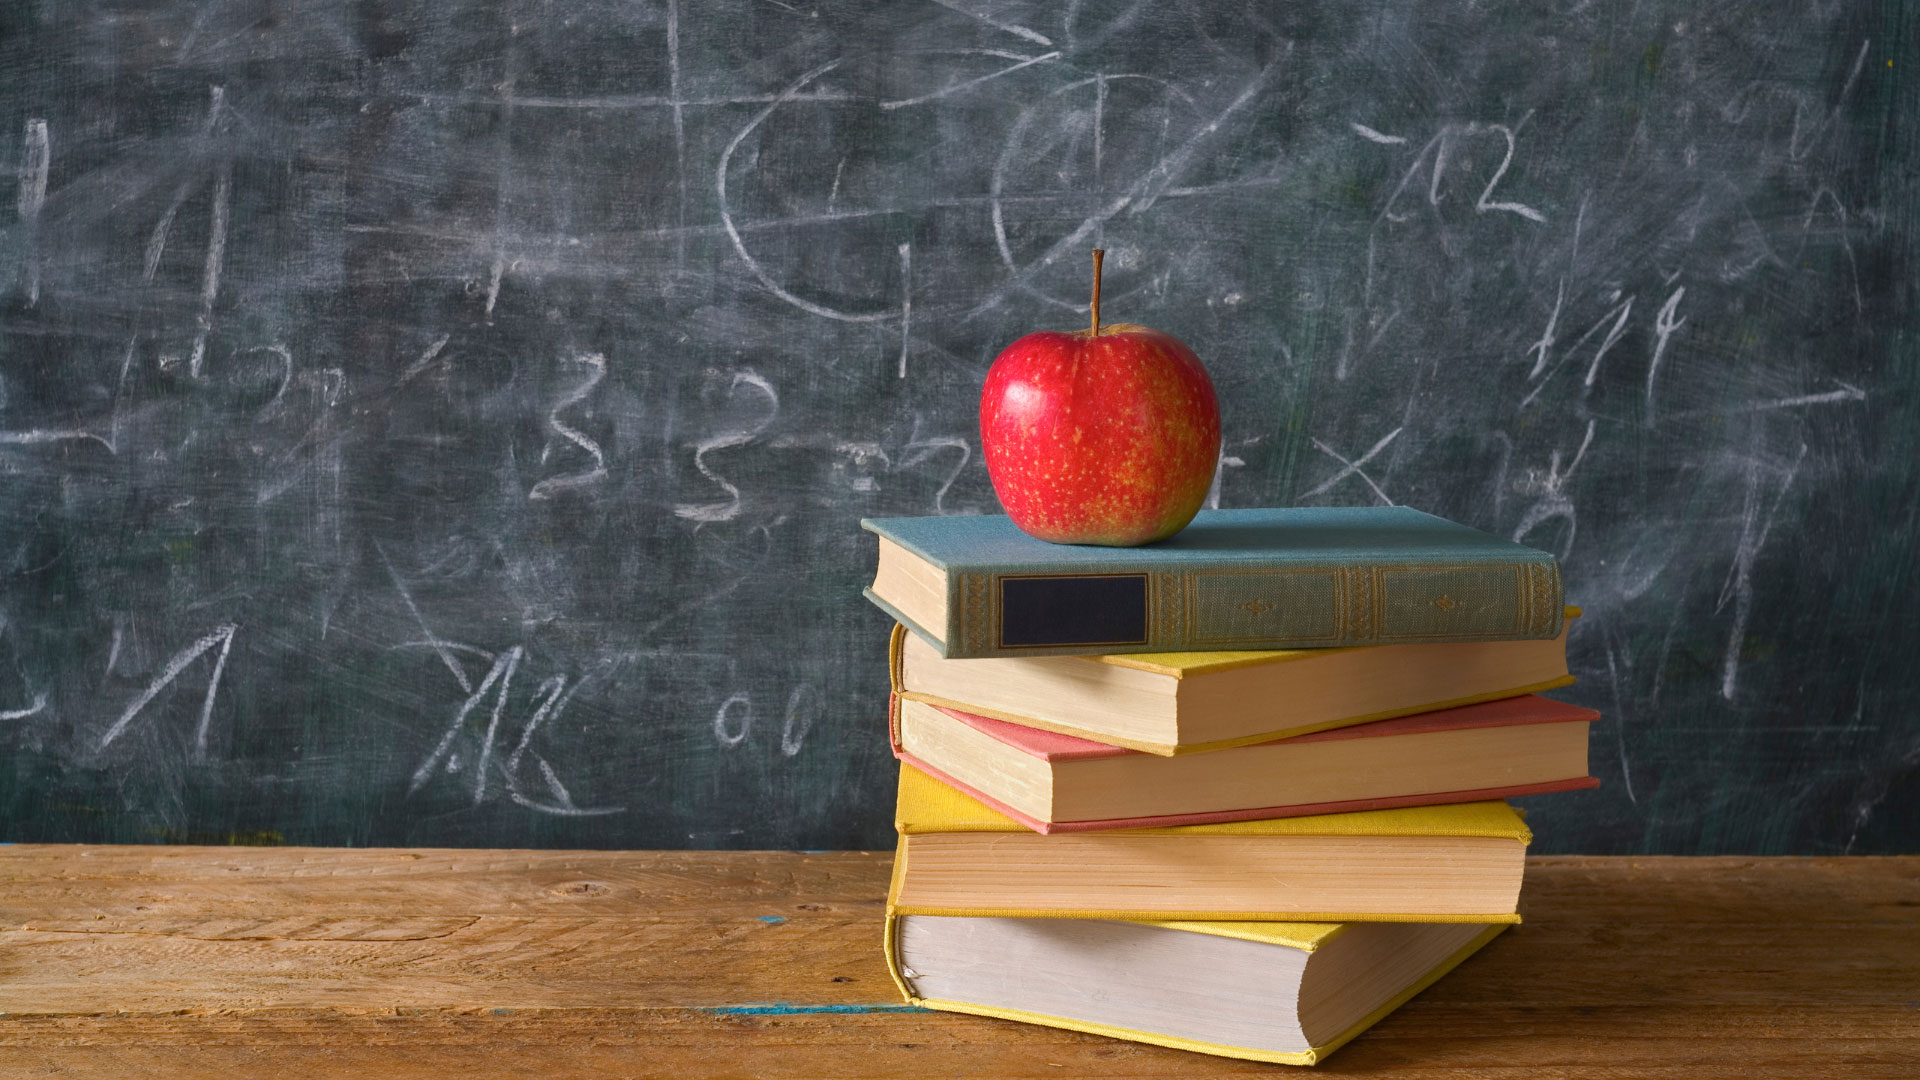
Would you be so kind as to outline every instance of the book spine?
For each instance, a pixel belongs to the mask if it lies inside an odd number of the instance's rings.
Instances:
[[[1215,566],[1034,574],[1011,568],[955,567],[948,570],[949,618],[944,644],[948,659],[1134,652],[1258,650],[1553,638],[1560,633],[1564,616],[1564,591],[1558,562],[1544,558],[1519,561],[1265,567]]]

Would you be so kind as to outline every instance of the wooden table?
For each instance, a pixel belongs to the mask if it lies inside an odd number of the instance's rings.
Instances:
[[[1286,1067],[1217,1059],[1021,1024],[905,1009],[886,977],[878,946],[887,854],[616,852],[0,846],[0,1076],[390,1078],[723,1076],[1090,1077],[1281,1075]],[[1556,858],[1530,861],[1520,926],[1315,1070],[1314,1075],[1424,1077],[1920,1077],[1920,858]]]

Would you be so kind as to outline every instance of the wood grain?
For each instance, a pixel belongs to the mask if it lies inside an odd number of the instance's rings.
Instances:
[[[0,848],[0,1074],[125,1077],[245,1075],[268,1068],[304,1077],[826,1076],[1107,1077],[1271,1075],[1276,1069],[1007,1022],[903,1010],[882,967],[878,938],[889,856],[877,853],[576,852],[19,846]],[[1521,925],[1318,1069],[1331,1075],[1417,1077],[1910,1077],[1920,1072],[1920,857],[1832,859],[1541,858],[1530,861]]]

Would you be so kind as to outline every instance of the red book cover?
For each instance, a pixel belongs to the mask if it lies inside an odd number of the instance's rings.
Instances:
[[[898,698],[889,702],[890,737],[896,757],[1040,833],[1117,830],[1275,818],[1500,799],[1598,787],[1598,778],[1586,776],[1535,784],[1403,796],[1092,821],[1048,822],[1033,818],[927,764],[901,747],[898,729]],[[1274,740],[1261,745],[1291,744],[1545,723],[1590,722],[1599,719],[1598,712],[1532,694]],[[1129,755],[1147,756],[1138,751],[970,714],[950,708],[930,706],[1008,746],[1051,763]]]

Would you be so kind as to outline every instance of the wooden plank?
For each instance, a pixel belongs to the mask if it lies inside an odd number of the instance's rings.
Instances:
[[[881,965],[877,938],[889,857],[871,853],[534,852],[23,846],[0,848],[0,1074],[229,1077],[267,1067],[305,1077],[844,1076],[1114,1077],[1272,1075],[1275,1069],[1007,1022],[903,1010]],[[1798,859],[1532,859],[1522,906],[1528,920],[1318,1069],[1337,1075],[1410,1077],[1910,1077],[1920,1073],[1920,858]]]

